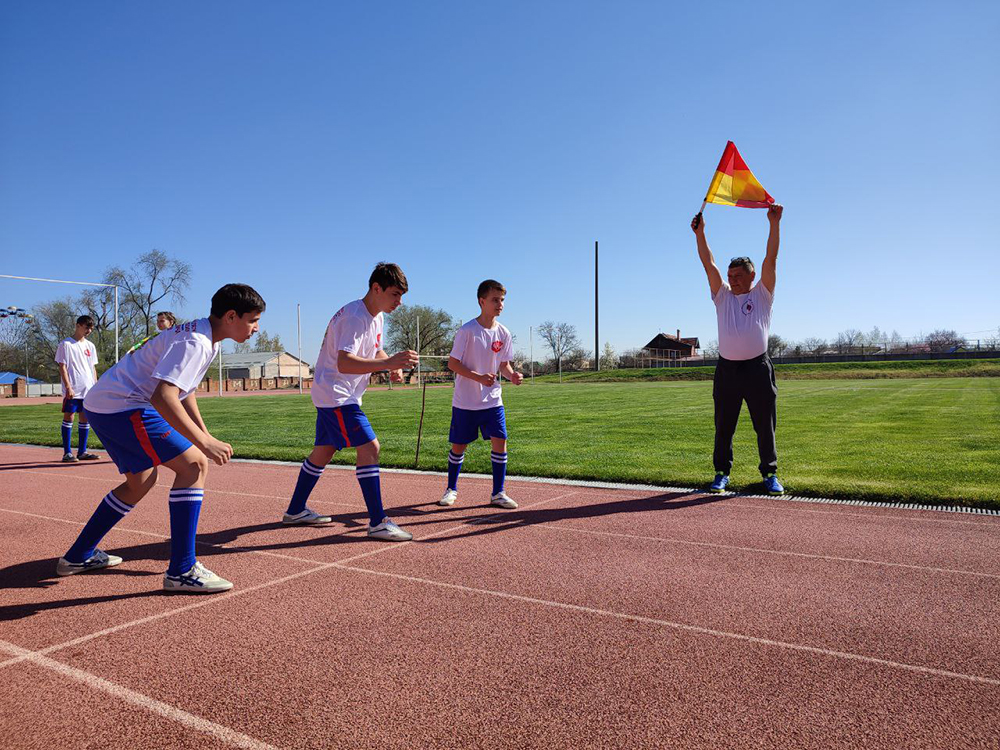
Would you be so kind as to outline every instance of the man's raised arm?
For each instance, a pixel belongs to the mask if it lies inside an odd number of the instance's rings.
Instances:
[[[699,214],[692,220],[691,227],[696,236],[698,253],[707,275],[713,299],[723,283],[720,272],[715,263],[713,255],[708,245],[705,235],[705,220],[703,214]]]
[[[776,261],[778,253],[780,239],[779,226],[783,210],[783,206],[779,204],[773,204],[768,210],[767,215],[770,225],[769,233],[766,250],[766,255],[761,268],[761,281],[772,295],[773,294],[776,281]]]

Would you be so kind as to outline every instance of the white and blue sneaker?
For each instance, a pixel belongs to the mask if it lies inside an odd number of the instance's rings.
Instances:
[[[491,505],[506,509],[514,509],[518,508],[518,503],[508,496],[502,489],[499,493],[491,496]]]
[[[764,477],[764,486],[768,494],[776,496],[783,495],[786,491],[774,473],[770,473]]]
[[[369,537],[382,540],[399,542],[412,540],[412,534],[403,530],[386,516],[379,525],[373,526],[369,525],[368,532]]]
[[[174,576],[165,573],[163,589],[168,592],[195,593],[203,593],[207,594],[227,591],[233,588],[233,584],[229,581],[222,578],[206,568],[197,560],[192,567],[186,573]]]
[[[297,514],[292,514],[284,513],[282,523],[286,525],[320,525],[332,523],[333,519],[331,516],[318,514],[310,509],[306,508]]]
[[[724,492],[730,481],[729,476],[721,473],[717,473],[709,488],[709,491],[715,493],[719,493]]]
[[[95,549],[94,553],[86,560],[81,563],[73,563],[64,558],[60,558],[57,563],[56,573],[61,576],[67,576],[90,571],[116,566],[122,563],[123,559],[115,555],[110,555],[99,549]]]
[[[440,506],[453,506],[457,499],[457,490],[448,488],[441,499],[436,503]]]

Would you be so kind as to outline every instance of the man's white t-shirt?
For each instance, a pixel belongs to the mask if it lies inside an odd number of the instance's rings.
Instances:
[[[762,283],[758,283],[749,293],[734,296],[728,283],[724,282],[712,299],[717,307],[719,352],[720,356],[729,360],[745,360],[752,359],[766,353],[771,315],[773,296]]]
[[[501,363],[513,361],[512,337],[508,329],[497,322],[492,330],[484,328],[477,320],[473,319],[458,329],[450,355],[472,370],[481,374],[496,373]],[[499,378],[490,389],[474,380],[456,374],[453,398],[453,406],[460,409],[475,410],[497,407],[502,405],[502,390]]]
[[[362,299],[347,304],[337,312],[329,322],[317,361],[311,393],[312,401],[317,408],[332,408],[352,404],[361,405],[363,394],[369,382],[370,374],[355,375],[340,373],[337,363],[340,350],[365,359],[373,359],[382,348],[383,316],[381,312],[373,317]]]
[[[220,345],[213,344],[211,324],[207,317],[179,325],[154,335],[126,355],[115,365],[103,374],[96,386],[87,395],[83,406],[89,411],[100,413],[116,413],[150,406],[149,399],[161,380],[178,386],[181,401],[195,390],[205,375]]]
[[[96,348],[93,343],[84,338],[78,341],[72,337],[68,337],[60,342],[56,349],[55,362],[65,365],[69,382],[74,394],[75,399],[84,398],[96,382],[94,367],[99,363]],[[62,393],[65,397],[65,387]]]

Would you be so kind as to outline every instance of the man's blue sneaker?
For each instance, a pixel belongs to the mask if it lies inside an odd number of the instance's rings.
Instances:
[[[767,475],[764,479],[764,485],[766,490],[769,495],[783,495],[785,491],[783,486],[778,479],[776,475],[772,473]]]
[[[712,492],[719,493],[724,491],[728,485],[730,480],[728,475],[718,473],[708,489]]]

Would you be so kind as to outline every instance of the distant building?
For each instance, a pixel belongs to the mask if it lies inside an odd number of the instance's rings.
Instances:
[[[0,385],[7,384],[12,384],[19,378],[24,378],[24,373],[4,372],[0,372]],[[42,382],[42,381],[29,377],[27,381],[30,384],[37,384]]]
[[[695,358],[700,347],[700,343],[698,337],[681,337],[679,328],[674,336],[660,332],[648,343],[642,349],[644,355],[649,362],[648,366],[653,367],[669,366],[679,360]]]
[[[298,377],[300,371],[299,367],[300,359],[286,352],[250,352],[242,353],[224,354],[222,358],[224,377],[229,379],[250,378]],[[308,362],[301,360],[301,373],[303,378],[311,378],[313,374],[313,368]]]

